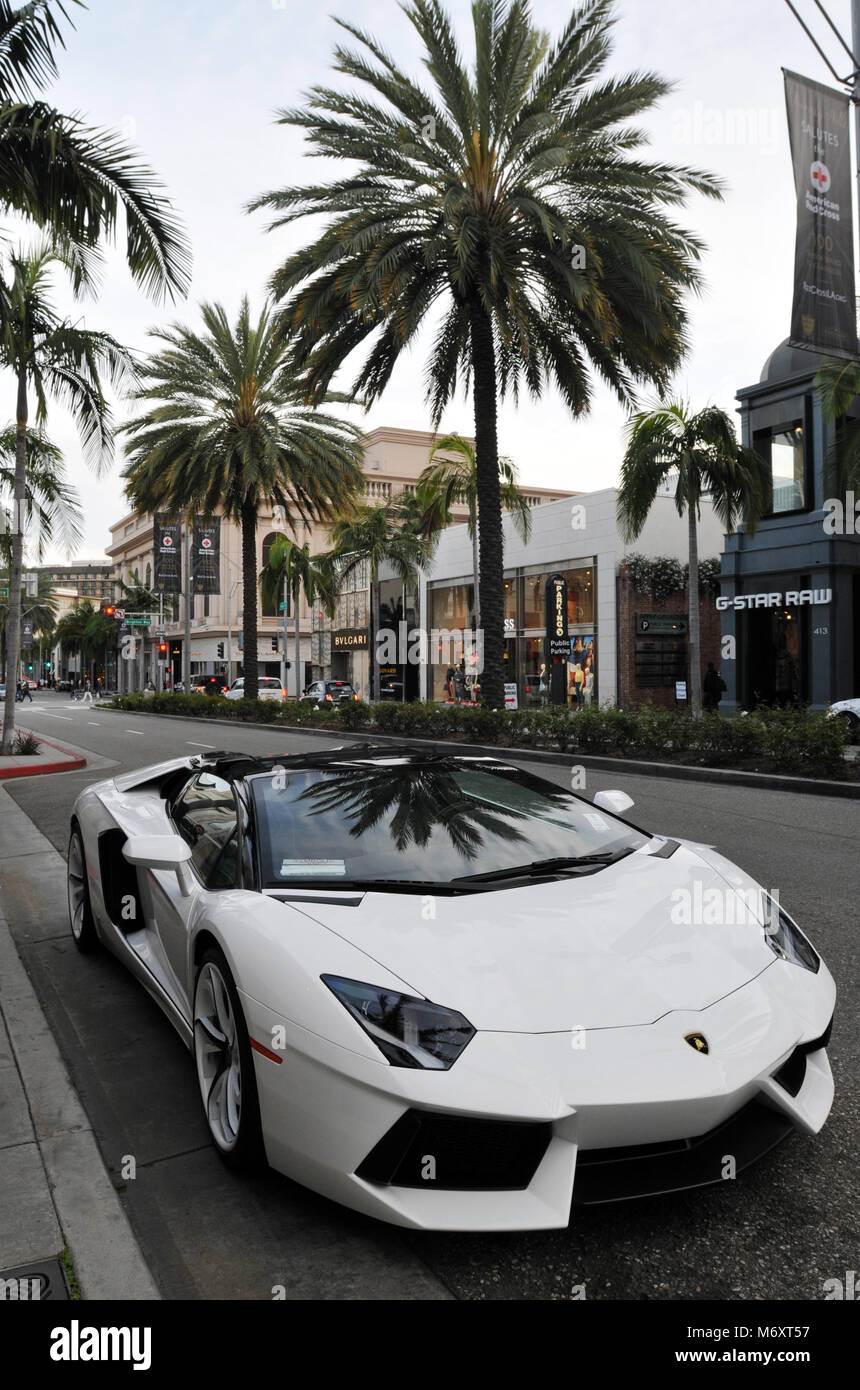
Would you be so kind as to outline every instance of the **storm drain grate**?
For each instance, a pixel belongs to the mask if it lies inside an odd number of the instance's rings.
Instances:
[[[50,1260],[0,1271],[0,1301],[30,1301],[61,1300],[68,1301],[70,1296],[62,1268],[58,1260]]]

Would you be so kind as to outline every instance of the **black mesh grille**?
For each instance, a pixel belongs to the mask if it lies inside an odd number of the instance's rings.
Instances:
[[[548,1146],[552,1132],[552,1124],[485,1120],[411,1109],[402,1116],[368,1155],[357,1171],[357,1176],[371,1182],[406,1187],[454,1190],[523,1190],[527,1188]]]

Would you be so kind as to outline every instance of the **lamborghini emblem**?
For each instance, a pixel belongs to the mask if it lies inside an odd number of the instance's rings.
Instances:
[[[696,1051],[702,1054],[709,1054],[709,1044],[703,1034],[698,1032],[685,1035],[685,1041]]]

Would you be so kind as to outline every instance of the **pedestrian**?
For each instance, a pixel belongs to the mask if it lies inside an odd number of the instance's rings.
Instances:
[[[28,680],[25,679],[22,686],[22,703],[25,699],[33,702]]]
[[[90,704],[94,704],[92,689],[90,679],[87,677],[85,684],[84,692],[82,698],[84,703],[89,702]]]
[[[16,702],[22,702],[23,700],[22,684],[19,678],[16,683],[16,691],[15,698]]]
[[[707,671],[704,678],[703,687],[703,706],[706,711],[713,714],[718,713],[721,696],[727,687],[725,682],[715,667],[713,662],[709,662]]]

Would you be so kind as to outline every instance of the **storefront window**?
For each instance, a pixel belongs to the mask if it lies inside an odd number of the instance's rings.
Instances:
[[[805,476],[804,432],[800,420],[769,430],[757,432],[754,439],[754,448],[769,464],[771,492],[769,513],[774,515],[806,509],[807,504]]]
[[[554,569],[538,574],[527,574],[524,578],[524,630],[545,628],[545,597],[547,580],[554,574],[561,573],[567,581],[568,601],[568,627],[594,623],[594,577],[593,566],[573,569]]]

